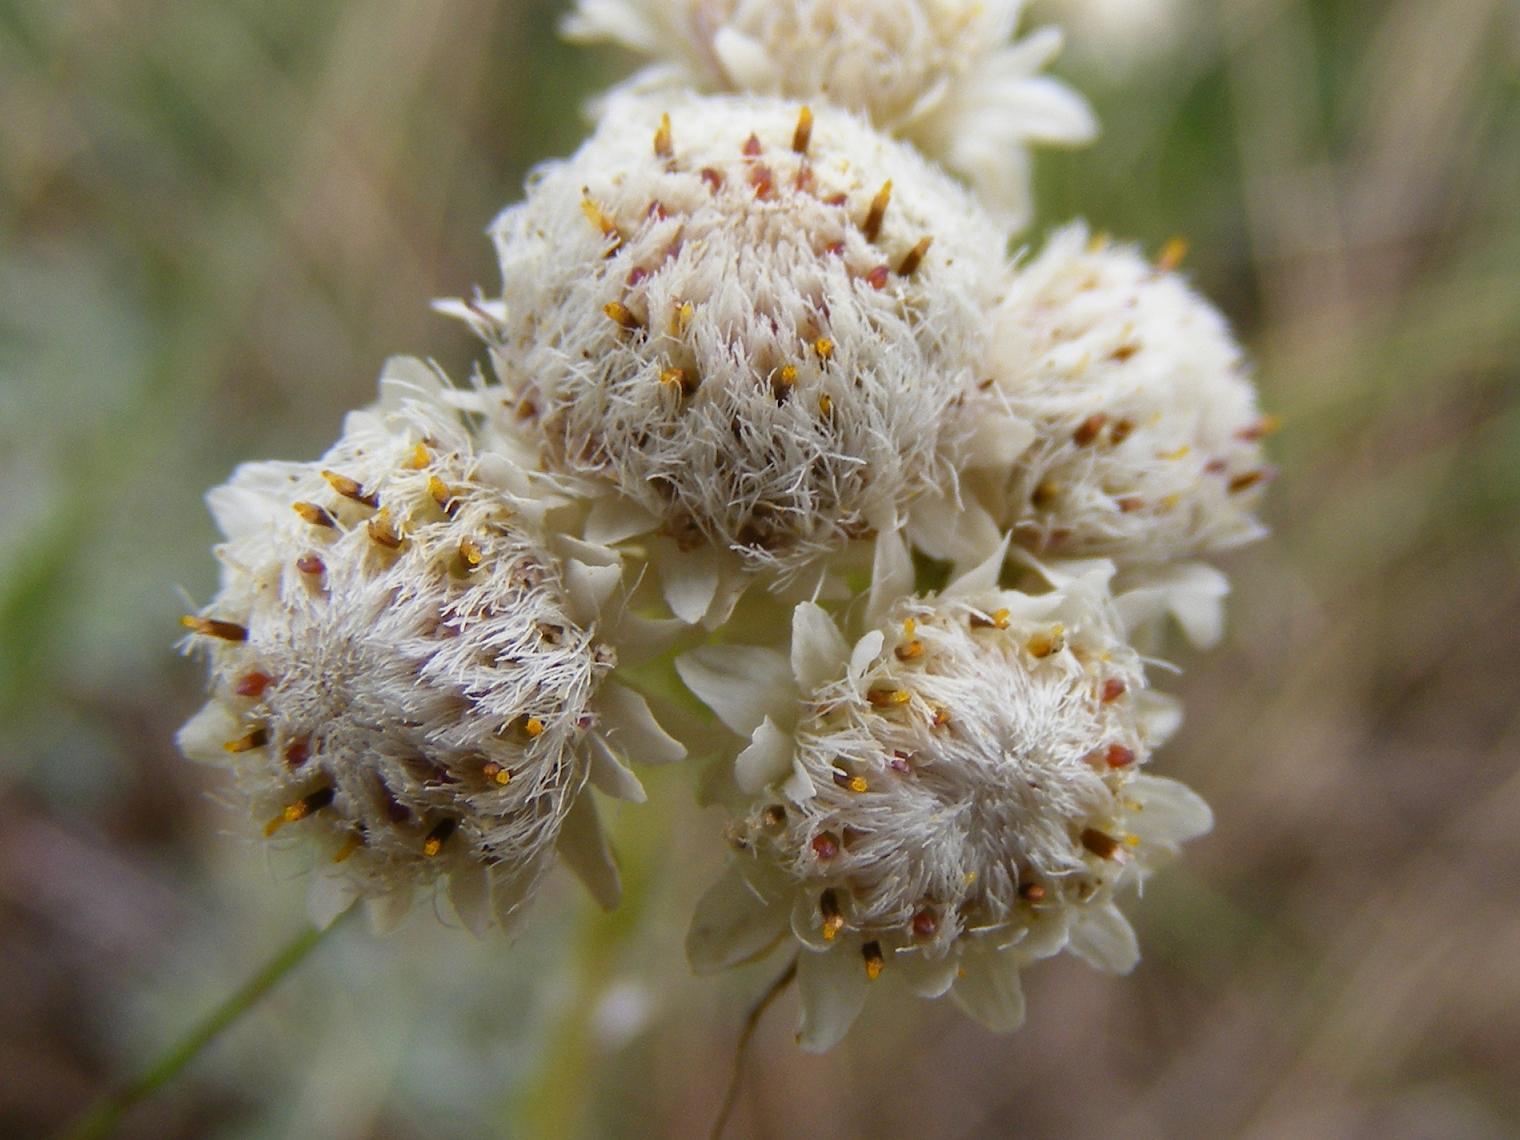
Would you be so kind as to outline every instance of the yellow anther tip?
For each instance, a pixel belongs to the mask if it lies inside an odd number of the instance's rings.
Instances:
[[[339,850],[332,856],[332,862],[341,863],[345,861],[363,844],[363,840],[357,835],[350,835]]]

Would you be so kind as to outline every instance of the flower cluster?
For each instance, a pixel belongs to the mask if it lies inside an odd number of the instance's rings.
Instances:
[[[312,899],[321,919],[362,898],[383,925],[401,917],[419,890],[442,888],[467,927],[515,926],[558,855],[607,907],[618,901],[617,868],[589,790],[642,802],[632,763],[664,762],[719,747],[705,790],[727,811],[728,867],[696,906],[687,949],[696,970],[719,970],[787,946],[797,956],[804,1047],[824,1050],[841,1038],[878,980],[953,1000],[993,1030],[1023,1019],[1022,970],[1067,948],[1101,969],[1125,972],[1139,955],[1119,900],[1212,821],[1196,794],[1145,769],[1181,716],[1177,702],[1150,689],[1145,667],[1171,616],[1199,646],[1218,640],[1227,580],[1203,558],[1256,537],[1269,427],[1226,322],[1178,276],[1176,246],[1154,261],[1071,225],[1030,255],[1010,247],[1028,211],[1027,143],[1085,141],[1094,125],[1080,98],[1038,72],[1060,42],[1051,30],[1015,41],[1021,4],[927,0],[826,4],[803,0],[580,0],[566,27],[577,38],[612,38],[664,62],[600,99],[596,130],[570,158],[544,165],[493,226],[501,288],[442,305],[481,336],[491,371],[463,390],[413,360],[389,365],[377,406],[350,415],[339,441],[318,463],[250,463],[209,497],[223,534],[221,590],[184,624],[211,662],[210,700],[179,737],[188,756],[227,765],[249,820],[275,843],[299,842],[319,863]],[[629,664],[670,657],[684,685],[732,732],[718,747],[642,695]]]

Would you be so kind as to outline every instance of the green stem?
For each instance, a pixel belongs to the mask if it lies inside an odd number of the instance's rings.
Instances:
[[[305,959],[346,916],[358,908],[351,909],[324,929],[308,927],[282,949],[257,972],[183,1037],[168,1048],[141,1074],[124,1087],[106,1094],[81,1116],[69,1130],[62,1134],[62,1140],[97,1140],[110,1134],[126,1112],[158,1091],[190,1064],[204,1048],[248,1011]]]

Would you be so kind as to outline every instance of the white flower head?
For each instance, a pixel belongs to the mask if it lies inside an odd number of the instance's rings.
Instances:
[[[211,700],[179,734],[186,755],[231,766],[244,799],[271,838],[310,837],[329,866],[313,886],[313,911],[326,919],[357,896],[370,900],[382,927],[403,916],[417,888],[444,880],[459,916],[473,929],[515,922],[559,849],[604,906],[617,901],[617,874],[584,784],[589,779],[622,798],[642,799],[642,790],[616,754],[674,760],[682,749],[659,729],[642,699],[611,680],[619,569],[614,558],[577,543],[576,558],[558,558],[540,524],[545,507],[510,463],[481,453],[425,366],[404,360],[389,366],[380,407],[350,414],[340,441],[319,462],[246,464],[208,499],[224,535],[221,590],[201,614],[185,620],[211,661]]]
[[[594,136],[571,158],[539,169],[522,204],[508,209],[493,227],[504,278],[502,305],[476,304],[473,323],[490,339],[503,390],[495,404],[502,428],[539,441],[544,465],[605,499],[587,534],[605,542],[653,531],[672,542],[671,563],[718,559],[785,579],[856,538],[892,526],[913,496],[955,480],[955,448],[968,431],[960,408],[985,374],[991,312],[1006,280],[1005,232],[964,192],[908,147],[885,138],[851,115],[767,98],[682,95],[618,98]]]
[[[995,1030],[1013,1029],[1023,1018],[1018,973],[1024,965],[1068,947],[1101,968],[1127,971],[1138,957],[1132,931],[1112,902],[1115,894],[1211,824],[1207,806],[1181,785],[1137,772],[1173,716],[1146,691],[1140,660],[1125,642],[1107,600],[1107,567],[1041,596],[997,589],[999,554],[939,596],[905,598],[887,608],[881,624],[850,647],[825,612],[806,602],[795,611],[790,662],[772,651],[713,647],[680,659],[682,677],[748,744],[735,763],[735,780],[745,798],[732,832],[737,854],[726,875],[700,902],[687,947],[699,970],[726,967],[768,949],[788,927],[799,943],[804,1047],[826,1049],[850,1026],[872,981],[894,975],[927,997],[949,991],[966,1010]]]
[[[1019,543],[1044,556],[1111,558],[1122,567],[1168,563],[1238,545],[1264,533],[1253,512],[1269,477],[1260,442],[1272,423],[1260,413],[1242,353],[1220,314],[1170,270],[1149,262],[1136,249],[1091,239],[1079,224],[1056,233],[1042,253],[1018,270],[998,313],[992,392],[1006,410],[1034,426],[1035,442],[1001,477],[978,483],[979,497],[1001,527],[1012,527]]]
[[[637,78],[633,84],[650,87],[667,78],[715,91],[745,91],[827,101],[867,116],[877,127],[910,140],[971,179],[987,201],[1022,226],[1029,215],[1028,146],[1033,143],[1072,145],[1089,142],[1097,127],[1087,102],[1064,85],[1039,73],[1061,49],[1061,33],[1050,27],[1014,42],[1024,0],[581,0],[565,29],[575,39],[616,41],[670,66],[670,70]]]

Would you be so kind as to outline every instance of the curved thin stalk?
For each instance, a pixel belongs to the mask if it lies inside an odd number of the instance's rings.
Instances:
[[[234,1023],[299,965],[354,908],[323,929],[308,927],[282,949],[239,988],[181,1038],[165,1050],[138,1076],[123,1087],[104,1095],[62,1134],[62,1140],[100,1140],[115,1129],[125,1113],[160,1090],[192,1062],[207,1045]]]
[[[739,1085],[743,1072],[743,1063],[751,1040],[764,1014],[796,977],[798,958],[794,957],[782,973],[776,978],[748,1012],[736,1046],[724,1097],[710,1132],[710,1140],[721,1140],[736,1102]]]

